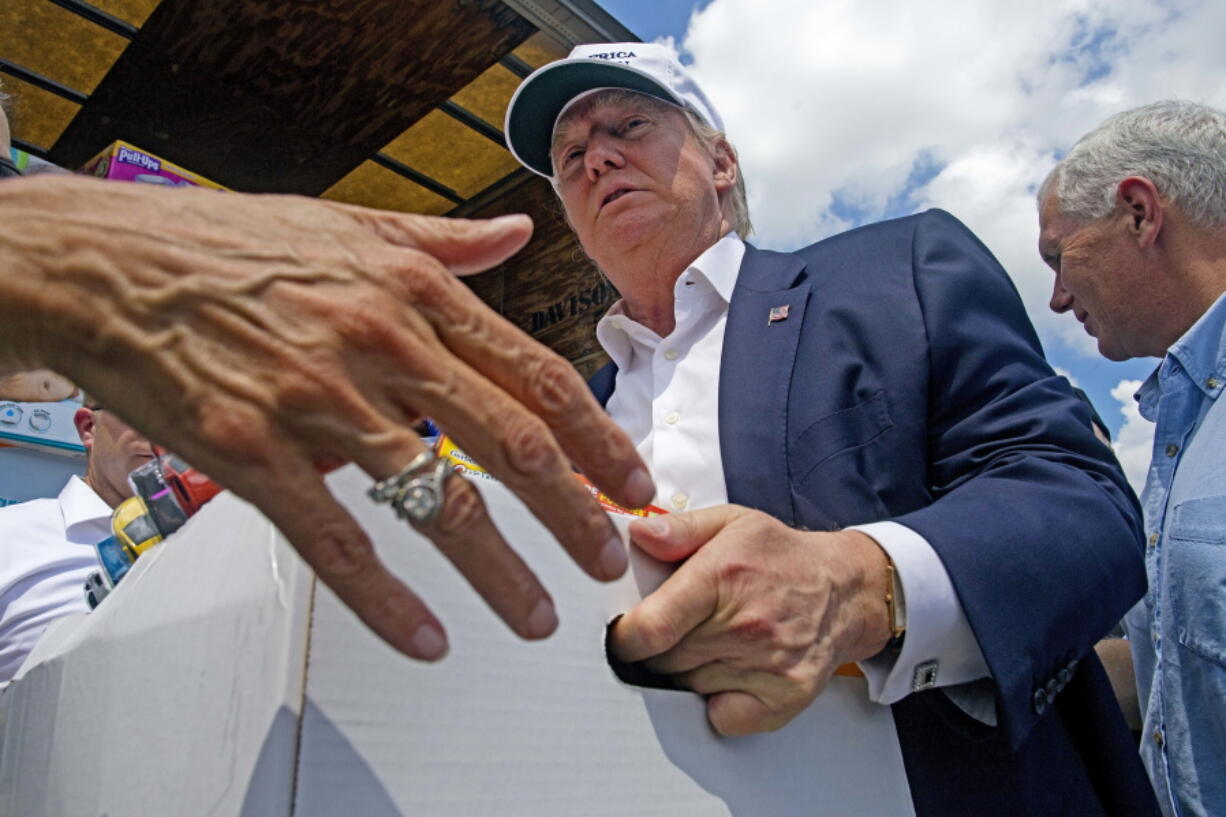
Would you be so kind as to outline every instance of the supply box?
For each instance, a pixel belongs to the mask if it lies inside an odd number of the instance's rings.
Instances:
[[[507,629],[429,541],[364,496],[372,481],[351,465],[327,478],[332,491],[369,533],[383,562],[423,597],[449,629],[452,653],[435,665],[408,660],[377,639],[313,575],[264,516],[229,493],[220,494],[160,546],[146,553],[95,611],[53,624],[0,700],[0,814],[51,817],[208,814],[214,817],[421,817],[676,817],[818,817],[914,814],[890,708],[869,702],[864,679],[836,676],[810,708],[778,732],[742,738],[721,738],[708,726],[704,698],[691,692],[633,686],[620,680],[609,665],[603,640],[608,621],[660,584],[668,569],[639,552],[632,553],[632,569],[617,582],[601,584],[583,574],[518,499],[497,482],[475,479],[495,523],[552,592],[562,624],[542,643],[524,643]]]

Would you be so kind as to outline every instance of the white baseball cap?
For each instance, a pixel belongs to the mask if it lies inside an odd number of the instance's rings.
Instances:
[[[660,43],[597,43],[576,46],[566,58],[541,67],[526,78],[516,91],[508,106],[505,125],[507,143],[514,157],[536,174],[553,177],[550,149],[554,128],[559,117],[572,101],[596,89],[621,88],[655,97],[691,111],[711,127],[724,131],[722,119],[703,91],[680,63],[671,49]]]

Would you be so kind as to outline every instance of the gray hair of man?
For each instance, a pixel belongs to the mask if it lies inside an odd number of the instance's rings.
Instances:
[[[1132,175],[1150,179],[1161,194],[1171,200],[1192,223],[1202,227],[1226,226],[1226,113],[1206,105],[1185,101],[1161,101],[1116,114],[1080,139],[1050,173],[1037,192],[1040,209],[1049,193],[1055,192],[1060,213],[1088,220],[1103,218],[1115,210],[1117,184]]]
[[[624,89],[610,88],[594,94],[587,100],[589,105],[617,104],[629,99],[645,99],[660,106],[682,111],[691,130],[699,142],[710,155],[714,155],[717,143],[722,141],[727,144],[733,155],[737,155],[735,147],[723,132],[710,126],[691,111],[655,97]],[[731,217],[734,229],[740,238],[745,239],[754,231],[750,218],[744,177],[738,160],[736,181],[731,197]],[[558,184],[556,176],[550,179],[556,193]]]

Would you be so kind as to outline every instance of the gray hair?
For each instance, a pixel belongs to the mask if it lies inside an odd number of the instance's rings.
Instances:
[[[1040,208],[1050,192],[1056,194],[1060,212],[1090,221],[1107,216],[1115,209],[1118,183],[1129,176],[1147,177],[1164,197],[1170,198],[1193,223],[1206,228],[1226,225],[1226,113],[1205,105],[1184,101],[1161,101],[1116,114],[1080,139],[1048,175],[1037,193]]]
[[[740,238],[745,239],[753,232],[753,225],[750,219],[746,187],[739,160],[737,166],[737,176],[730,200],[734,230]],[[692,111],[686,108],[680,108],[689,126],[699,142],[710,155],[714,155],[717,143],[723,140],[736,158],[737,154],[735,147],[723,132],[710,126]],[[621,102],[628,98],[643,97],[671,108],[679,108],[668,101],[652,96],[624,89],[611,88],[592,95],[588,104],[597,105]],[[550,179],[556,191],[556,176]]]
[[[709,153],[714,154],[718,142],[722,140],[737,159],[737,176],[731,198],[733,226],[738,236],[744,240],[754,231],[750,217],[744,176],[736,149],[724,132],[710,126],[695,113],[687,108],[682,110],[695,135]]]

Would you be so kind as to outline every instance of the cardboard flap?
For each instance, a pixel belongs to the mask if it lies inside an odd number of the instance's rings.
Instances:
[[[255,509],[227,493],[218,497],[177,534],[143,556],[116,589],[93,613],[65,620],[31,656],[0,701],[5,714],[0,765],[0,815],[108,815],[118,817],[166,814],[290,815],[311,592],[314,578],[276,531]]]

